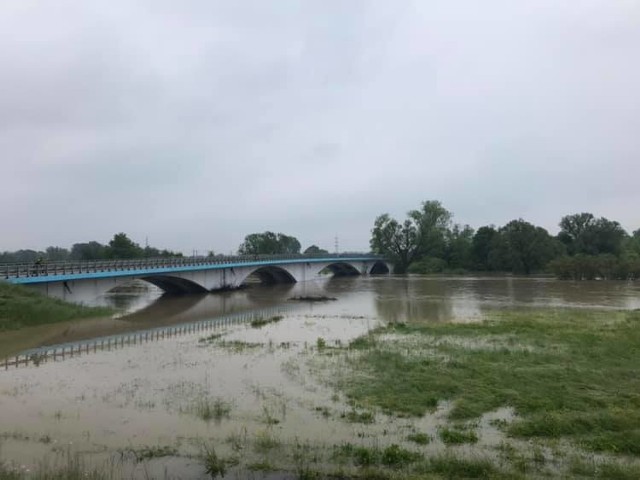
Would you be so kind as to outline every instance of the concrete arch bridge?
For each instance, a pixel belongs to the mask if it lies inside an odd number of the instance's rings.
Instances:
[[[148,282],[171,294],[201,293],[238,288],[252,279],[264,283],[293,283],[324,278],[328,275],[386,274],[391,271],[391,265],[382,257],[370,254],[325,254],[321,255],[287,255],[181,258],[81,262],[77,263],[62,262],[38,265],[16,264],[0,265],[0,277],[11,283],[27,285],[49,296],[73,302],[81,302],[101,296],[114,288],[138,279]]]

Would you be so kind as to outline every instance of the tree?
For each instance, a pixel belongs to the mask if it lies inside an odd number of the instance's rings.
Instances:
[[[238,250],[239,254],[244,255],[284,254],[296,254],[300,253],[301,246],[298,240],[294,237],[283,234],[267,231],[263,233],[255,233],[247,235]]]
[[[75,243],[72,247],[70,256],[72,260],[82,261],[93,260],[99,260],[107,258],[107,247],[95,241],[91,241],[84,243]]]
[[[640,229],[639,229],[635,231],[634,231],[632,235],[629,239],[628,244],[627,250],[628,250],[632,253],[638,256],[640,256]]]
[[[590,233],[590,230],[596,218],[590,213],[583,212],[578,214],[569,215],[562,218],[559,225],[561,229],[558,235],[559,240],[566,245],[568,253],[571,255],[578,253],[587,253]]]
[[[319,247],[315,245],[311,245],[302,253],[307,254],[312,254],[310,255],[317,254],[326,254],[330,253],[327,250],[319,248]]]
[[[387,256],[391,260],[394,265],[395,273],[406,273],[410,264],[416,260],[420,250],[419,247],[417,228],[413,222],[408,219],[401,225],[387,214],[384,214],[377,217],[374,223],[370,245],[373,252]]]
[[[565,244],[570,255],[581,254],[593,255],[608,254],[620,255],[627,234],[618,222],[611,221],[603,217],[596,219],[592,213],[581,213],[566,216],[561,219],[560,224],[561,230],[558,235],[558,239]]]
[[[161,251],[157,248],[149,246],[145,246],[143,250],[143,256],[146,258],[156,258],[161,256]]]
[[[32,263],[44,256],[44,252],[27,249],[23,249],[13,252],[4,252],[0,257],[2,262],[11,263]]]
[[[65,261],[69,259],[70,253],[68,249],[64,248],[51,246],[46,249],[46,259],[49,261]]]
[[[496,239],[498,236],[498,231],[492,226],[484,226],[479,228],[473,237],[472,242],[472,257],[475,270],[493,270],[490,260],[490,255]]]
[[[451,214],[437,201],[424,201],[420,210],[413,210],[408,213],[408,218],[401,224],[387,214],[380,215],[375,219],[370,245],[373,252],[387,256],[394,264],[395,273],[405,273],[410,265],[421,257],[428,256],[442,256],[446,245],[445,240],[445,235],[451,219]]]
[[[494,242],[495,253],[499,253],[500,258],[494,258],[494,267],[499,265],[516,273],[528,274],[544,268],[548,262],[559,254],[561,250],[545,229],[533,225],[521,219],[510,222],[499,230],[500,242]]]
[[[418,236],[419,252],[421,256],[443,257],[446,244],[445,235],[451,223],[452,213],[445,209],[439,201],[426,201],[422,203],[420,210],[414,210],[409,212],[409,216],[414,222],[417,228]]]
[[[473,268],[473,256],[472,252],[473,246],[474,230],[468,225],[461,226],[457,224],[446,232],[446,240],[445,259],[450,269],[469,269]]]
[[[119,233],[114,235],[113,239],[109,242],[108,253],[108,257],[115,259],[129,259],[140,258],[144,256],[144,251],[138,244],[134,242],[124,233]]]

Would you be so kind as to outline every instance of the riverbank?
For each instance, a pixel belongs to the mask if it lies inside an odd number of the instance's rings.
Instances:
[[[328,383],[345,394],[354,407],[372,412],[379,411],[396,417],[419,419],[440,409],[447,422],[434,431],[417,431],[412,434],[428,443],[436,439],[448,445],[473,445],[483,436],[482,424],[490,417],[504,438],[495,448],[494,456],[485,456],[485,478],[507,474],[609,478],[640,478],[640,379],[636,373],[640,361],[640,311],[590,311],[574,309],[535,309],[490,312],[484,322],[468,324],[438,323],[392,323],[354,341],[347,347],[326,350],[319,363]],[[463,460],[468,452],[459,451]]]
[[[61,300],[47,297],[25,286],[15,285],[0,281],[0,332],[4,332],[18,330],[23,328],[87,318],[113,315],[115,310],[103,307],[89,307],[68,303]]]

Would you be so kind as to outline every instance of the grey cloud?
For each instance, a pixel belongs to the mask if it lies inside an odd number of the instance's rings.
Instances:
[[[29,2],[7,1],[0,8],[0,151],[2,168],[0,223],[12,226],[2,231],[0,249],[35,248],[92,239],[106,242],[115,231],[127,231],[140,243],[146,235],[154,245],[185,250],[233,251],[247,233],[269,229],[296,235],[303,243],[332,248],[335,234],[344,248],[366,250],[374,216],[386,211],[400,216],[426,199],[439,199],[456,214],[457,221],[473,225],[500,224],[520,216],[554,231],[561,215],[586,210],[621,221],[628,230],[640,227],[636,178],[640,178],[639,146],[636,132],[640,119],[640,70],[635,59],[640,37],[640,8],[635,2],[507,1],[478,2],[288,1]]]

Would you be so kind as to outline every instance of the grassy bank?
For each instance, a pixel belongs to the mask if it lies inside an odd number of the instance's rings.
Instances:
[[[453,402],[448,417],[451,422],[467,422],[502,407],[512,407],[516,415],[513,421],[505,422],[502,428],[508,435],[525,439],[566,440],[586,451],[640,456],[640,377],[637,372],[640,361],[640,311],[629,312],[535,309],[491,313],[485,322],[476,324],[438,324],[392,325],[352,342],[345,356],[351,367],[338,383],[352,401],[367,407],[378,407],[388,413],[403,416],[420,416],[433,410],[441,402],[447,400]]]
[[[61,300],[49,298],[25,286],[15,285],[0,281],[0,332],[47,324],[62,322],[76,319],[110,315],[114,313],[113,309],[98,307],[87,307],[68,303]]]

